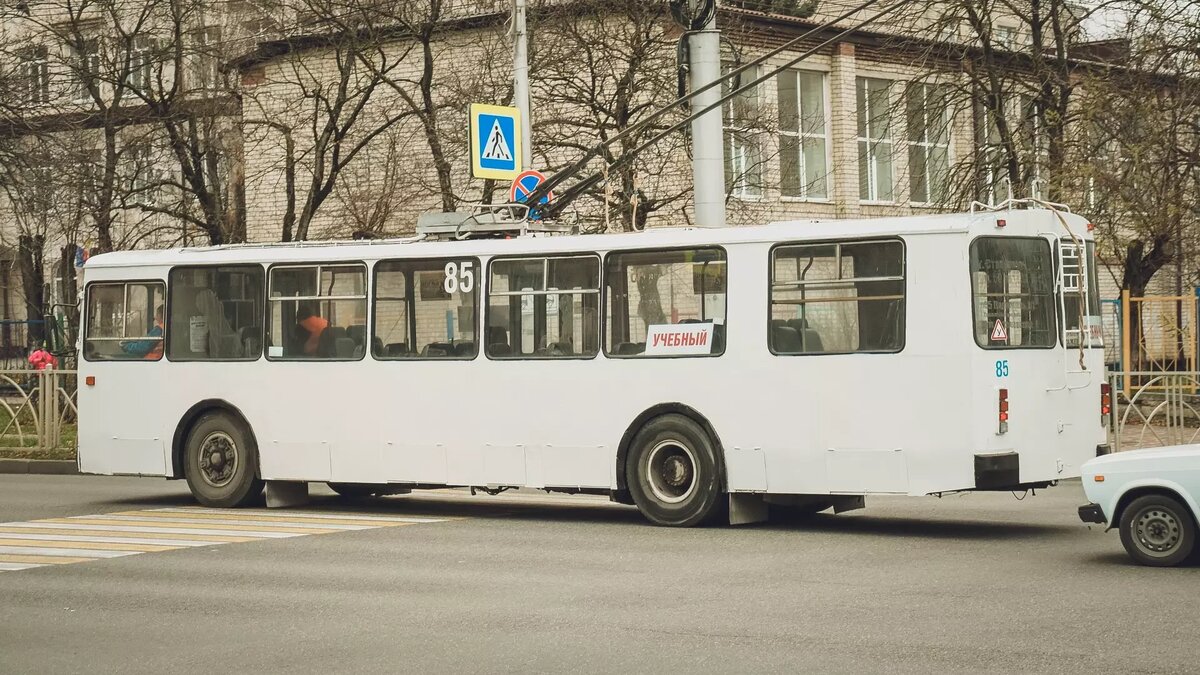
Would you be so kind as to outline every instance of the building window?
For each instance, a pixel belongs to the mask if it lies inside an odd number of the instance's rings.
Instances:
[[[606,354],[612,357],[635,357],[715,356],[724,353],[726,320],[727,267],[725,251],[717,248],[613,253],[606,257]]]
[[[383,261],[375,266],[374,334],[372,340],[372,353],[375,359],[473,359],[478,353],[476,320],[481,272],[478,260],[473,258],[431,260]]]
[[[359,264],[322,264],[316,265],[273,267],[270,271],[268,331],[268,359],[358,360],[365,354],[367,301],[365,265]]]
[[[1048,148],[1039,115],[1039,107],[1032,97],[1024,94],[1003,95],[999,106],[981,106],[979,154],[980,161],[979,182],[979,200],[992,204],[1007,198],[1010,192],[1017,192],[1009,183],[1011,178],[1008,168],[1008,150],[1005,144],[1005,134],[1001,130],[1001,120],[1016,152],[1019,168],[1031,194],[1036,197],[1034,185],[1048,178]]]
[[[491,264],[487,327],[487,355],[491,358],[585,358],[597,355],[599,342],[599,290],[600,262],[598,256],[507,259],[497,260]]]
[[[131,144],[126,151],[127,170],[129,179],[129,193],[130,201],[136,204],[149,206],[161,202],[163,184],[167,179],[167,172],[162,169],[157,154],[151,144],[144,142]]]
[[[174,361],[199,360],[255,360],[262,354],[263,282],[263,268],[257,265],[237,265],[239,266],[175,268],[170,273],[168,358]]]
[[[84,103],[91,102],[92,98],[89,83],[99,86],[100,64],[99,42],[95,39],[83,41],[82,50],[72,45],[71,66],[73,73],[72,100],[76,103]]]
[[[31,105],[37,105],[49,103],[50,99],[50,80],[47,48],[43,46],[37,46],[25,50],[21,55],[19,70],[23,96],[25,102]]]
[[[163,357],[164,318],[163,311],[164,284],[160,282],[143,283],[95,283],[88,286],[87,327],[84,343],[84,357],[90,361],[133,360],[157,361]]]
[[[825,105],[826,75],[819,72],[788,70],[777,76],[777,92],[780,121],[781,191],[782,196],[812,199],[827,199],[829,195],[828,184],[828,128]]]
[[[921,203],[945,203],[949,172],[950,129],[951,119],[947,87],[925,84],[914,84],[908,88],[906,100],[910,201]]]
[[[129,64],[130,68],[128,82],[130,87],[138,91],[147,91],[152,85],[154,81],[154,60],[155,42],[149,38],[139,37],[134,39],[130,52]]]
[[[892,81],[872,78],[857,78],[857,116],[860,199],[864,201],[894,202],[893,147],[891,126],[892,106],[890,98]]]
[[[193,64],[193,77],[192,84],[194,89],[215,89],[221,82],[220,64],[221,32],[220,26],[212,26],[200,30],[195,33],[195,52]]]
[[[843,242],[780,246],[773,251],[771,265],[769,348],[774,354],[803,354],[901,351],[905,343],[905,254],[903,242],[897,240]]]
[[[725,171],[725,187],[733,196],[741,198],[760,198],[763,190],[762,123],[761,117],[760,87],[756,86],[740,93],[723,107]],[[726,79],[721,87],[724,95],[759,78],[759,71],[756,66],[744,72],[733,83]]]

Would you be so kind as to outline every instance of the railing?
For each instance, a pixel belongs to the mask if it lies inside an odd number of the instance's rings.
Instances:
[[[1191,444],[1200,440],[1200,397],[1200,372],[1171,372],[1135,371],[1131,372],[1110,372],[1109,378],[1113,399],[1113,405],[1109,422],[1110,443],[1114,451]]]
[[[0,454],[11,454],[12,450],[31,451],[73,451],[76,443],[76,426],[78,414],[76,399],[77,381],[76,371],[48,369],[42,371],[24,370],[0,370]]]

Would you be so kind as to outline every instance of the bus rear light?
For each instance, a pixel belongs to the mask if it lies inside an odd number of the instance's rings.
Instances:
[[[1111,395],[1111,385],[1108,383],[1101,383],[1101,412],[1105,417],[1111,413],[1111,404],[1112,400]]]
[[[1009,409],[1008,391],[1007,388],[999,388],[998,415],[998,433],[1003,434],[1008,431]]]

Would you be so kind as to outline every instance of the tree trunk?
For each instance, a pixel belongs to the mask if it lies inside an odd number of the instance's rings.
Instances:
[[[45,239],[43,235],[32,235],[24,234],[19,236],[18,261],[25,300],[27,317],[29,323],[27,346],[42,345],[45,339],[45,328],[42,322],[45,315],[43,251]]]
[[[61,247],[59,264],[62,283],[62,301],[64,305],[65,324],[63,328],[63,337],[69,352],[73,348],[79,325],[80,308],[77,303],[78,298],[77,275],[75,265],[75,260],[77,245],[73,244],[68,244]]]

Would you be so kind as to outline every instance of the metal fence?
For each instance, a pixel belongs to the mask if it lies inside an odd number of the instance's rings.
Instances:
[[[1111,447],[1116,451],[1196,443],[1200,436],[1200,389],[1200,371],[1181,372],[1118,372],[1109,373],[1113,402],[1109,426]],[[1120,385],[1136,382],[1127,392]]]
[[[0,370],[0,450],[70,450],[75,448],[78,411],[76,399],[77,389],[77,375],[75,371],[49,369],[41,371],[23,370]]]

